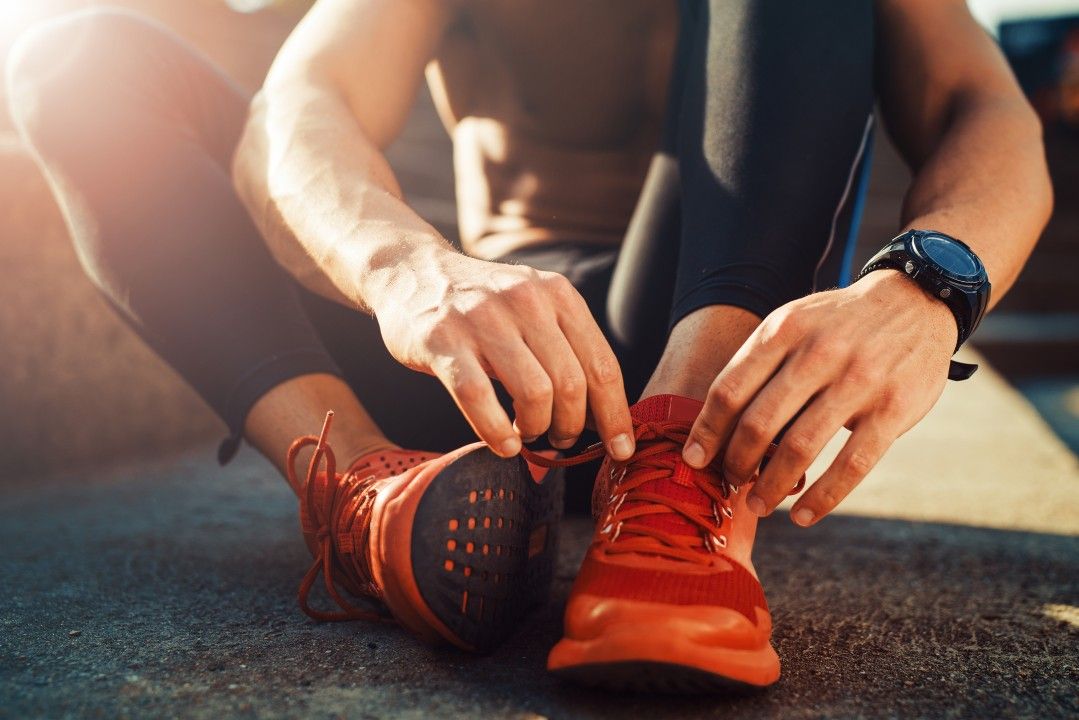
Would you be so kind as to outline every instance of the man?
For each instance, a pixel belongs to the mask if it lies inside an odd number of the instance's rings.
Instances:
[[[560,485],[542,469],[606,455],[593,495],[598,528],[567,606],[565,636],[550,654],[549,668],[582,682],[616,687],[695,688],[771,684],[780,675],[766,602],[750,558],[756,522],[792,491],[827,440],[844,424],[854,431],[833,464],[795,503],[792,520],[808,527],[830,512],[941,394],[952,354],[985,312],[1009,288],[1047,220],[1051,203],[1038,124],[998,52],[959,0],[790,3],[745,0],[673,3],[638,0],[580,3],[413,0],[319,0],[285,45],[253,104],[177,38],[131,15],[99,12],[59,20],[28,35],[14,52],[8,80],[18,126],[53,183],[89,274],[134,328],[206,398],[233,431],[222,458],[244,437],[280,467],[300,497],[304,535],[316,559],[300,590],[304,609],[319,619],[393,617],[421,637],[484,651],[506,636],[550,580]],[[462,252],[451,246],[407,205],[381,152],[398,134],[424,71],[454,145]],[[850,287],[816,292],[833,284],[869,139],[875,101],[915,175],[903,208],[904,234]],[[545,434],[556,450],[572,447],[591,416],[603,443],[574,461],[522,451],[522,444]],[[315,611],[306,600],[320,572],[340,612]],[[382,602],[360,608],[338,588]],[[491,378],[509,393],[505,408]]]

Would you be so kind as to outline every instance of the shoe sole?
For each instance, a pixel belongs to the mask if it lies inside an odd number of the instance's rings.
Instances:
[[[764,686],[754,685],[703,670],[674,663],[642,661],[620,661],[622,662],[592,663],[572,666],[552,671],[557,677],[578,685],[618,692],[630,692],[684,695],[689,694],[713,694],[746,695],[757,693],[763,690]]]
[[[653,618],[636,623],[607,628],[600,636],[587,640],[564,638],[555,645],[548,658],[548,669],[555,675],[580,684],[620,691],[712,693],[760,689],[777,682],[781,665],[774,649],[768,641],[756,648],[735,648],[699,642],[686,634],[684,626]]]
[[[556,563],[564,487],[561,470],[550,471],[541,483],[534,480],[523,458],[506,460],[484,449],[466,454],[439,471],[417,505],[411,536],[411,563],[416,586],[426,606],[454,637],[446,638],[460,647],[480,652],[491,651],[519,627],[519,620],[532,608],[547,599]]]

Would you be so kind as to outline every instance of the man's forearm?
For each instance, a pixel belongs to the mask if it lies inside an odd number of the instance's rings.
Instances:
[[[1046,223],[1052,207],[1052,193],[1045,162],[1040,125],[1034,113],[1021,98],[959,102],[935,149],[917,172],[904,204],[902,219],[905,228],[933,229],[948,233],[967,242],[983,261],[993,285],[993,303],[999,300],[1015,281]]]
[[[378,148],[366,139],[345,101],[329,89],[305,82],[289,86],[267,88],[256,98],[233,164],[234,180],[239,194],[279,263],[309,289],[342,303],[371,310],[403,264],[422,263],[425,255],[452,249],[444,238],[405,204],[393,173]]]

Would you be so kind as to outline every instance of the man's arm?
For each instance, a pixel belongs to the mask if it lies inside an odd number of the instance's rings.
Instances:
[[[901,212],[904,228],[936,229],[966,241],[984,262],[993,286],[992,305],[1012,286],[1046,223],[1052,208],[1052,193],[1045,162],[1039,119],[1023,96],[997,45],[973,19],[963,0],[888,0],[878,3],[878,89],[886,127],[915,175]]]
[[[897,271],[876,271],[847,288],[817,294],[789,303],[769,315],[715,380],[683,452],[687,463],[700,467],[722,452],[725,475],[736,482],[751,479],[769,443],[790,423],[777,452],[754,485],[746,504],[756,514],[768,515],[785,496],[842,425],[853,432],[829,468],[796,503],[791,514],[797,524],[811,525],[833,509],[866,475],[896,438],[922,419],[941,394],[957,335],[955,320],[948,308]],[[1051,209],[1051,193],[1038,120],[1022,95],[998,49],[971,17],[963,0],[884,0],[878,3],[878,86],[887,123],[915,174],[902,211],[904,226],[938,230],[965,240],[985,262],[997,301],[1014,281],[1045,224]]]
[[[564,277],[523,267],[486,262],[462,255],[407,206],[381,150],[395,137],[406,117],[426,65],[434,55],[456,4],[447,0],[320,0],[286,42],[255,102],[233,164],[236,187],[278,261],[308,288],[352,307],[369,310],[377,317],[388,350],[404,365],[440,378],[478,435],[502,456],[516,455],[522,441],[547,432],[557,447],[571,446],[583,430],[588,406],[612,455],[624,459],[634,452],[632,428],[618,363],[582,298]],[[514,399],[515,419],[512,424],[496,397],[490,378],[499,379]]]
[[[233,165],[234,183],[277,261],[308,288],[343,304],[370,310],[392,280],[393,272],[409,253],[448,250],[450,244],[406,205],[395,177],[381,151],[397,136],[407,117],[425,67],[440,40],[451,4],[437,0],[320,0],[284,44],[254,102]]]

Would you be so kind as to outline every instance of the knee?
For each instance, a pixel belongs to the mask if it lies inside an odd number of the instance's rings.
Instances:
[[[116,106],[109,92],[130,83],[131,78],[146,71],[148,64],[147,49],[159,42],[165,32],[160,26],[133,13],[110,9],[92,9],[69,14],[35,25],[18,37],[10,52],[7,65],[6,86],[12,116],[17,127],[26,135],[33,137],[47,128],[52,120],[58,123],[69,123],[74,119],[84,120],[89,112]]]

